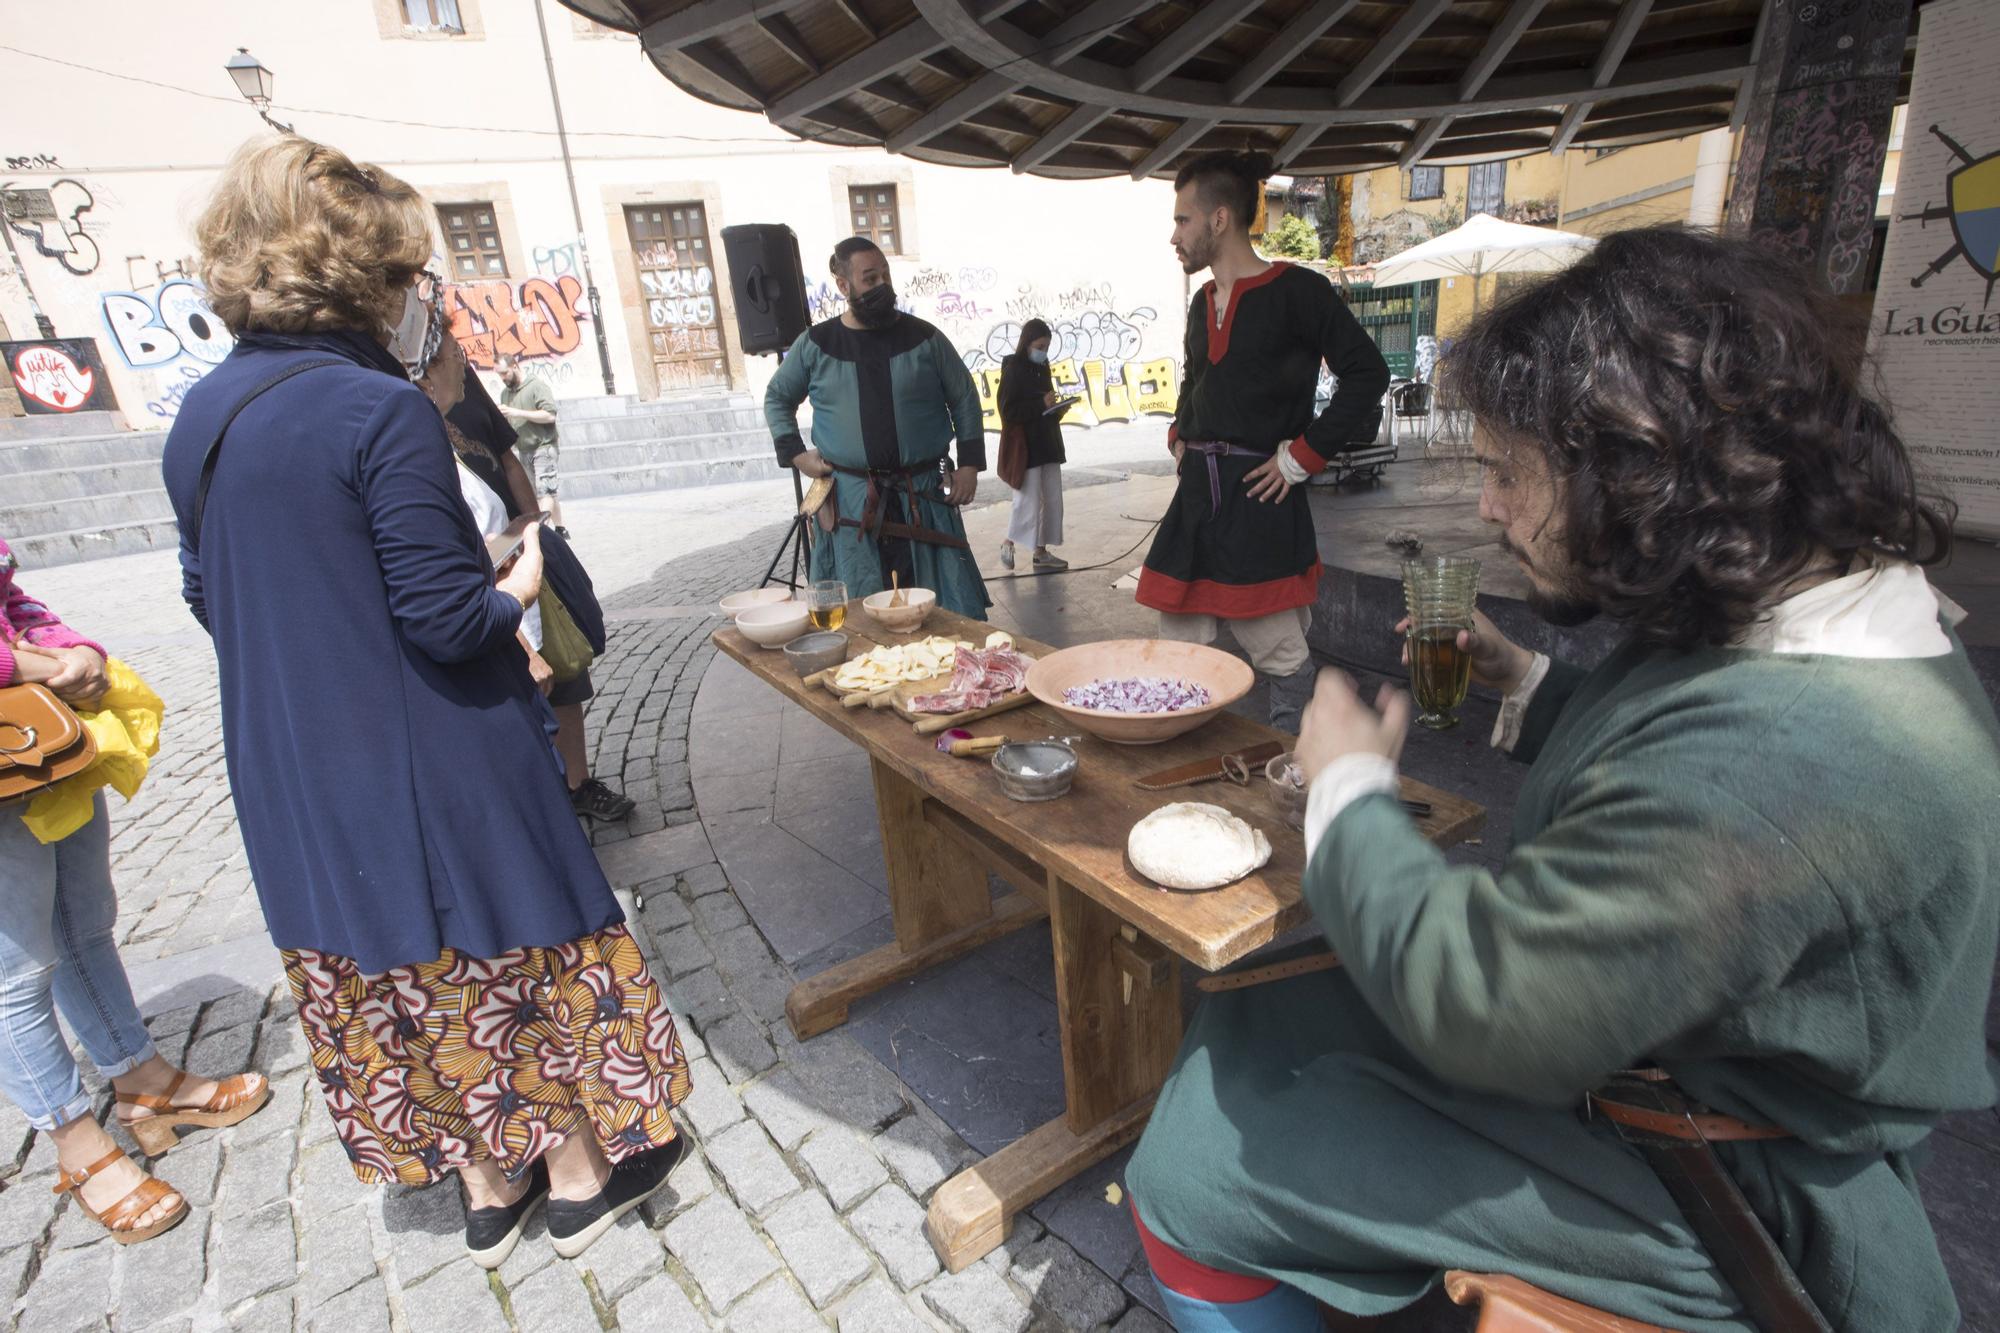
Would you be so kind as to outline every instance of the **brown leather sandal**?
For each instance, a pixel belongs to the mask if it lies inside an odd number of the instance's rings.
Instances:
[[[118,1104],[141,1108],[150,1114],[131,1119],[120,1112],[120,1122],[131,1132],[144,1153],[157,1158],[180,1142],[175,1130],[180,1125],[215,1128],[233,1125],[251,1116],[270,1099],[269,1081],[259,1073],[240,1073],[218,1082],[217,1090],[205,1103],[190,1107],[176,1107],[171,1099],[188,1077],[186,1071],[178,1071],[164,1095],[116,1093]]]
[[[100,1212],[84,1199],[81,1188],[89,1179],[127,1157],[123,1150],[115,1148],[96,1162],[78,1172],[60,1170],[54,1194],[73,1193],[78,1206],[102,1225],[117,1244],[126,1245],[152,1238],[174,1227],[187,1217],[190,1210],[185,1198],[161,1180],[149,1176],[117,1202]],[[166,1216],[141,1228],[134,1221],[170,1196],[179,1199],[178,1206]]]

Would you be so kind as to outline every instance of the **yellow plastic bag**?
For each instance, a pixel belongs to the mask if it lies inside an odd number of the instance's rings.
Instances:
[[[78,711],[78,717],[96,744],[96,757],[88,768],[32,797],[21,820],[43,844],[57,842],[83,827],[92,817],[96,789],[108,785],[129,801],[147,776],[150,758],[157,753],[164,705],[159,696],[128,666],[114,657],[105,663],[108,686],[95,712]]]

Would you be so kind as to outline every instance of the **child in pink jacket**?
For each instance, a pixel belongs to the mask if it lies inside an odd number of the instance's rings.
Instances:
[[[102,680],[102,663],[108,656],[103,647],[67,628],[53,612],[20,589],[13,580],[19,562],[4,541],[0,539],[0,686],[39,681],[61,692],[93,672]],[[82,647],[95,652],[99,661],[92,667],[60,651]]]

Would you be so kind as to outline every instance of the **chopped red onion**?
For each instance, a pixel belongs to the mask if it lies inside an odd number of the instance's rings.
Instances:
[[[1162,713],[1207,706],[1212,699],[1206,688],[1181,679],[1136,677],[1098,680],[1064,690],[1064,702],[1070,706],[1098,711],[1133,713]]]

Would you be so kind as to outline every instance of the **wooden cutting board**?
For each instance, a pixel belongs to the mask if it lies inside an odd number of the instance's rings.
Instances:
[[[949,671],[918,681],[907,681],[876,691],[845,691],[834,683],[834,671],[820,673],[819,682],[831,693],[846,702],[852,694],[862,694],[867,700],[866,704],[856,699],[850,706],[891,709],[914,725],[918,735],[931,735],[963,724],[1010,711],[1032,702],[1032,696],[1024,689],[984,708],[951,714],[921,712],[913,708],[910,701],[918,696],[939,691],[949,682]]]

